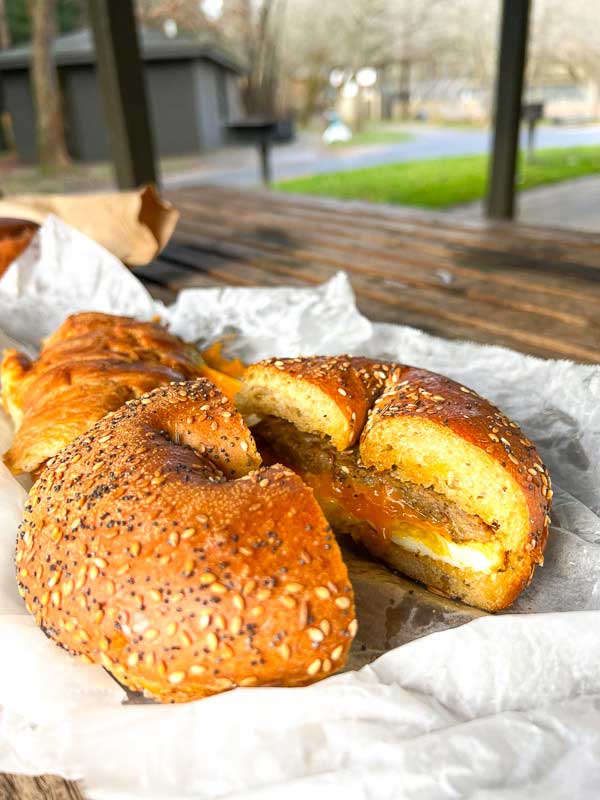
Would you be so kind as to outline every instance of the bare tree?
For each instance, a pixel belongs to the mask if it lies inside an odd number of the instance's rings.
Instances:
[[[221,25],[223,31],[227,31],[231,42],[244,61],[247,70],[243,88],[243,101],[248,114],[263,116],[271,116],[282,110],[279,101],[279,93],[282,74],[282,44],[284,31],[286,0],[230,0],[225,7]]]
[[[0,0],[0,49],[8,49],[11,44],[10,32],[8,24],[6,5],[6,0]]]
[[[52,47],[56,32],[56,0],[27,0],[32,23],[32,43],[31,76],[36,116],[38,158],[41,166],[48,168],[64,168],[69,162],[65,141],[63,120],[57,70],[53,60]]]
[[[180,29],[189,33],[197,33],[209,28],[214,27],[202,10],[201,3],[196,0],[137,0],[136,7],[138,20],[143,24],[151,26],[161,26],[168,19],[174,20]]]

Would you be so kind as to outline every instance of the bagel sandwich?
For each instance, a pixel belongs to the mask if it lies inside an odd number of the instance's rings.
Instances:
[[[425,370],[402,365],[344,356],[265,360],[249,367],[236,400],[239,409],[250,419],[260,419],[252,428],[263,456],[292,468],[311,489],[334,530],[358,540],[374,555],[401,572],[443,594],[492,612],[508,607],[531,580],[536,565],[542,564],[552,495],[550,479],[533,442],[497,408],[469,388]]]

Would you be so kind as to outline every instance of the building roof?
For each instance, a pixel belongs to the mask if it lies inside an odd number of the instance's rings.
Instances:
[[[244,68],[236,59],[216,44],[198,39],[182,36],[169,38],[162,31],[141,27],[139,29],[141,54],[144,61],[203,59],[212,61],[231,71],[242,73]],[[87,28],[71,33],[61,35],[55,39],[53,47],[55,62],[58,66],[89,64],[95,63],[95,46],[91,30]],[[0,52],[0,71],[28,67],[31,59],[31,43]]]

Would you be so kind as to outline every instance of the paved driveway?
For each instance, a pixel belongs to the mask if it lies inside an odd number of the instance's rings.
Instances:
[[[327,148],[321,144],[318,137],[302,137],[297,143],[273,148],[273,172],[275,181],[296,177],[429,158],[486,153],[490,147],[490,135],[488,131],[417,125],[405,128],[414,138],[393,144],[335,148]],[[260,182],[257,155],[253,148],[232,148],[203,156],[198,168],[166,177],[163,184],[169,188],[210,183],[229,185],[255,185]],[[600,125],[572,126],[553,126],[543,125],[537,131],[537,147],[563,147],[581,145],[600,145]]]

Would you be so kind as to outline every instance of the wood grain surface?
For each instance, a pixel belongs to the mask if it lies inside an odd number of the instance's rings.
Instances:
[[[83,796],[76,783],[67,781],[55,776],[44,776],[32,777],[20,775],[0,774],[0,800],[83,800]]]
[[[412,325],[440,336],[498,344],[543,357],[568,358],[583,362],[600,362],[600,331],[597,310],[600,299],[600,235],[504,223],[456,221],[449,215],[395,209],[387,206],[298,197],[278,193],[205,186],[179,190],[168,195],[182,213],[172,242],[154,263],[134,270],[156,297],[169,302],[181,288],[226,285],[316,285],[343,269],[350,277],[360,310],[372,320]]]

